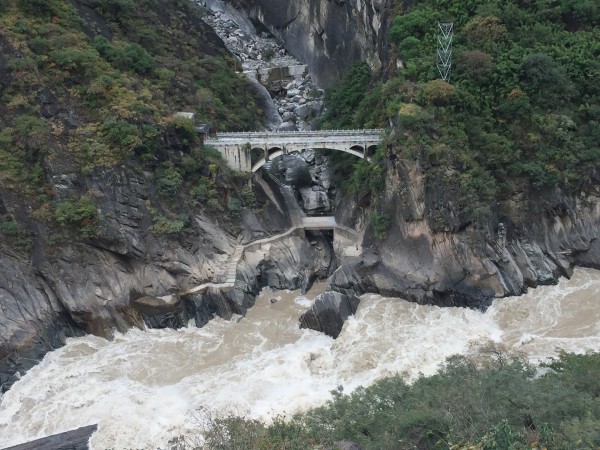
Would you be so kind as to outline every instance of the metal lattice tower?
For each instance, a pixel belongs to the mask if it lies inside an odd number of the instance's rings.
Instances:
[[[450,78],[452,63],[452,51],[453,29],[453,23],[442,23],[438,22],[438,33],[437,37],[438,43],[436,65],[441,78],[447,82],[451,79]]]

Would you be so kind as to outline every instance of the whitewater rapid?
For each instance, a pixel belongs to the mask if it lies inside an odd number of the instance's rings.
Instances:
[[[449,355],[470,353],[490,343],[521,352],[534,362],[555,354],[558,349],[577,352],[600,349],[600,271],[577,269],[570,280],[562,279],[557,286],[540,287],[523,296],[498,300],[484,313],[467,309],[421,306],[401,300],[365,294],[355,317],[349,319],[337,341],[313,330],[299,330],[298,318],[324,286],[318,285],[304,297],[297,293],[264,291],[246,317],[230,321],[215,319],[201,329],[130,331],[109,341],[93,336],[69,339],[66,346],[48,354],[6,393],[0,406],[0,448],[96,422],[100,426],[91,441],[94,449],[165,448],[169,438],[198,432],[193,418],[199,410],[228,411],[268,420],[275,415],[289,414],[321,404],[330,398],[330,391],[342,385],[347,392],[361,385],[369,385],[379,378],[398,373],[410,380],[422,374],[433,374]]]

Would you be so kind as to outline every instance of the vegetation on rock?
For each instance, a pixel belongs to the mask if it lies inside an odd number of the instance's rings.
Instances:
[[[193,123],[172,115],[179,111],[195,111],[197,121],[210,123],[215,129],[242,130],[256,128],[260,115],[245,79],[234,71],[235,62],[212,30],[202,22],[199,8],[187,0],[5,0],[0,10],[0,179],[4,190],[16,194],[35,211],[33,217],[37,220],[88,236],[94,233],[94,224],[103,218],[91,214],[96,197],[82,190],[79,176],[124,165],[132,172],[156,172],[158,192],[165,197],[193,190],[201,177],[210,177],[209,164],[221,164],[214,152],[200,150]],[[68,186],[67,198],[56,190],[56,182],[65,177],[76,184]],[[160,225],[154,229],[170,232],[178,227]],[[220,197],[214,206],[222,208],[228,202]],[[222,187],[225,181],[212,179]]]
[[[596,2],[571,0],[503,1],[425,0],[410,6],[399,5],[389,31],[389,67],[379,76],[371,74],[366,63],[358,63],[327,96],[327,110],[322,125],[329,128],[355,128],[394,125],[395,138],[387,150],[388,156],[418,161],[426,174],[428,186],[449,174],[459,190],[458,209],[471,217],[476,210],[484,217],[490,205],[519,195],[558,187],[576,193],[591,189],[599,182],[600,156],[600,10]],[[449,83],[440,80],[435,66],[437,22],[454,22],[453,73]]]

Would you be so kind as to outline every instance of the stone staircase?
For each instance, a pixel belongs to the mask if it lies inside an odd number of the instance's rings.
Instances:
[[[236,278],[237,267],[240,260],[244,252],[244,246],[240,245],[237,245],[233,253],[227,262],[225,271],[219,277],[220,281],[225,284],[235,284]]]
[[[272,180],[281,188],[285,186],[289,186],[272,172],[273,161],[269,160],[263,165],[264,173]]]

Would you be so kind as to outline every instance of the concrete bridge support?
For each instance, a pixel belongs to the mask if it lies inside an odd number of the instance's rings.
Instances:
[[[226,162],[228,167],[234,171],[243,172],[252,172],[251,151],[246,145],[231,145],[229,146],[225,146],[218,148],[223,158]]]

